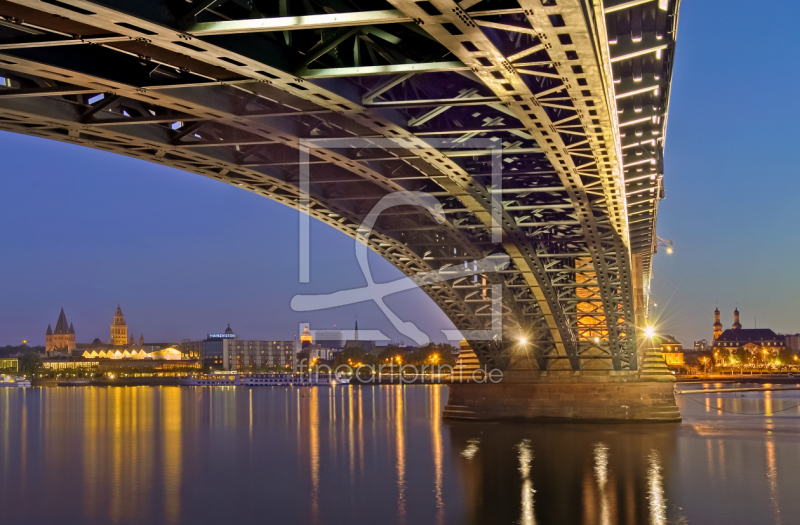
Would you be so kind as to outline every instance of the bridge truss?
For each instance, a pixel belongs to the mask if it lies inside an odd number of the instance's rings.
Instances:
[[[663,155],[679,0],[387,0],[167,0],[0,0],[0,129],[69,142],[159,163],[219,180],[297,208],[301,204],[299,148],[309,150],[308,214],[353,237],[371,208],[387,194],[404,191],[427,192],[441,201],[447,219],[440,224],[426,210],[413,206],[395,207],[381,215],[367,245],[408,276],[449,267],[469,267],[486,256],[505,253],[512,261],[505,269],[421,286],[461,331],[492,328],[492,288],[502,290],[503,340],[470,342],[484,364],[507,370],[636,370],[636,327],[646,313],[658,204],[663,195]]]

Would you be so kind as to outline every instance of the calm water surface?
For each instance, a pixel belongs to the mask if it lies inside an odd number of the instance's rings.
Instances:
[[[448,423],[440,419],[448,388],[441,386],[356,386],[328,388],[192,388],[180,387],[0,389],[0,523],[4,524],[218,524],[222,523],[349,524],[604,524],[683,523],[710,524],[800,523],[800,392],[698,394],[679,397],[684,419],[682,424],[636,425]]]

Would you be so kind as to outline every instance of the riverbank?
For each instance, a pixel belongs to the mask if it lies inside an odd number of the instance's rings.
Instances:
[[[112,379],[102,378],[96,378],[91,380],[86,383],[78,385],[69,385],[74,387],[93,386],[105,386],[109,387],[118,386],[179,386],[179,378],[163,377],[137,378],[133,378],[116,378]],[[55,387],[64,382],[64,379],[46,378],[40,378],[31,380],[32,387]]]
[[[718,383],[742,383],[771,384],[796,384],[800,383],[800,376],[789,376],[785,374],[774,374],[752,375],[747,374],[741,375],[717,375],[711,374],[706,377],[697,377],[677,378],[677,383],[707,383],[711,382]]]

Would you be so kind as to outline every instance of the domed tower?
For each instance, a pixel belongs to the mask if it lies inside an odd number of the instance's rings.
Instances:
[[[305,348],[313,343],[313,339],[312,335],[309,331],[309,327],[305,326],[303,331],[300,336],[301,347]]]
[[[716,341],[722,333],[722,325],[720,321],[720,311],[716,307],[714,312],[715,318],[715,322],[713,325],[713,340]]]
[[[734,311],[734,322],[732,326],[733,330],[738,330],[742,328],[742,326],[739,319],[739,315],[738,306]]]
[[[127,326],[123,314],[119,305],[115,313],[113,322],[110,327],[111,337],[111,344],[115,346],[123,346],[128,344]]]
[[[230,326],[230,324],[228,324],[226,329],[224,333],[227,335],[233,335],[234,333]]]

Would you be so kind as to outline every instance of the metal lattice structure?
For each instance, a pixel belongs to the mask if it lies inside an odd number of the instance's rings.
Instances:
[[[655,236],[658,199],[662,198],[663,152],[679,0],[471,0],[391,1],[183,0],[0,0],[0,129],[84,145],[178,168],[235,185],[295,208],[301,205],[299,149],[309,147],[308,214],[353,237],[376,201],[399,190],[426,192],[440,200],[447,218],[442,225],[418,206],[396,207],[380,216],[368,245],[408,276],[452,266],[467,266],[492,254],[507,254],[512,263],[504,269],[422,287],[461,331],[490,328],[492,288],[502,289],[503,341],[470,341],[482,363],[508,370],[636,369],[636,325],[645,308]],[[347,148],[340,141],[357,139]]]

